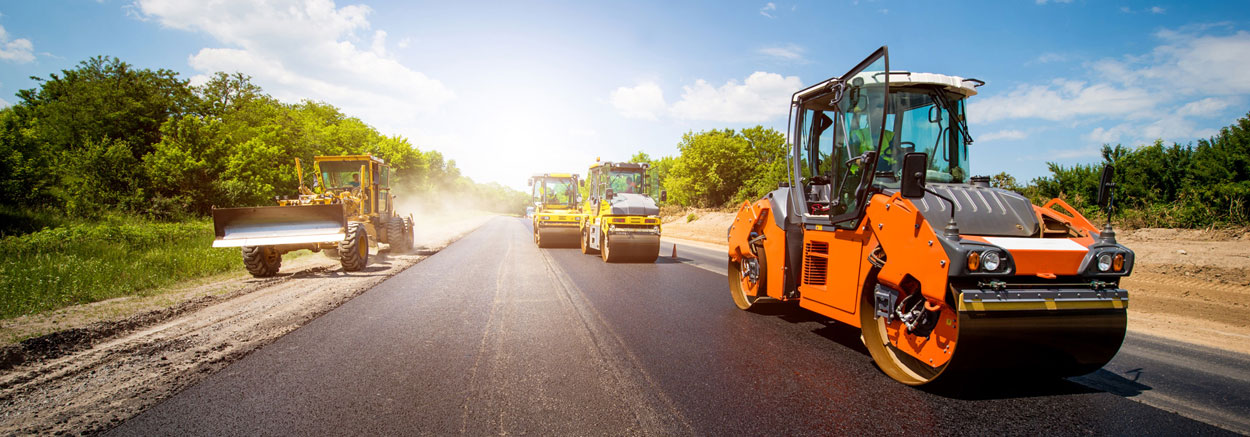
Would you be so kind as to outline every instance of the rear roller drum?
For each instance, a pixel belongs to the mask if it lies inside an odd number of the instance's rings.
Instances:
[[[349,223],[345,238],[339,245],[340,260],[344,271],[359,271],[364,269],[368,261],[368,238],[367,231],[364,225],[359,223]]]
[[[728,280],[733,299],[738,308],[744,310],[749,310],[764,292],[765,279],[764,266],[765,262],[762,250],[759,258],[751,258],[744,256],[738,261],[728,258]]]
[[[249,273],[258,278],[271,277],[276,275],[280,269],[282,258],[275,248],[271,246],[246,246],[242,248],[242,255],[245,266]]]

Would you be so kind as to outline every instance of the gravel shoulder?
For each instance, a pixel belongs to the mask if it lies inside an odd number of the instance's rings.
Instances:
[[[0,350],[0,434],[96,433],[108,429],[340,305],[434,253],[483,224],[491,216],[478,213],[419,220],[416,239],[418,249],[409,253],[391,253],[386,245],[371,249],[369,266],[361,272],[343,272],[337,261],[315,253],[285,260],[280,277],[257,280],[242,272],[207,278],[147,296],[127,297],[69,308],[37,316],[12,319],[0,322],[0,333],[10,341]]]
[[[1243,229],[1198,230],[1145,228],[1118,231],[1117,240],[1134,251],[1137,257],[1134,273],[1122,281],[1122,286],[1130,292],[1129,319],[1128,329],[1146,334],[1250,355],[1250,232]],[[714,210],[693,211],[696,220],[686,221],[690,211],[664,219],[663,230],[665,237],[704,242],[724,247],[727,229],[733,220],[734,213]]]

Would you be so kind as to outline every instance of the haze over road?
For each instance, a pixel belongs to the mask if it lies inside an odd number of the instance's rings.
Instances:
[[[846,434],[850,433],[1033,434],[1221,434],[1227,431],[1113,394],[1130,385],[1110,371],[1088,377],[1106,383],[1105,391],[1062,379],[1024,386],[1004,386],[954,395],[935,394],[897,384],[876,369],[859,340],[858,330],[779,304],[758,313],[738,311],[729,297],[725,276],[696,265],[714,266],[715,254],[683,255],[687,263],[662,257],[657,263],[610,265],[572,249],[537,249],[531,241],[528,221],[501,216],[446,249],[114,429],[117,435],[326,434],[538,434],[542,435],[661,434]]]

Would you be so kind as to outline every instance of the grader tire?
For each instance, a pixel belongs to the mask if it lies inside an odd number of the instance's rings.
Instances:
[[[410,248],[406,246],[407,239],[405,235],[405,227],[402,219],[394,218],[387,222],[385,231],[387,235],[387,240],[390,245],[391,252],[396,253],[405,252]]]
[[[280,269],[281,263],[281,256],[272,246],[246,246],[242,248],[242,255],[245,267],[249,273],[258,278],[262,278],[275,276]]]
[[[344,271],[352,272],[363,270],[367,264],[369,255],[368,250],[368,237],[366,229],[364,225],[359,223],[350,223],[348,226],[345,239],[339,243],[339,247],[340,261]]]

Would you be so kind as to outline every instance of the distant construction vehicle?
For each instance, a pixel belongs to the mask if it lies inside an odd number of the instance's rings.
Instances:
[[[648,195],[650,187],[647,178],[648,164],[638,163],[600,162],[596,161],[589,169],[587,182],[589,194],[582,211],[588,215],[581,228],[581,251],[586,254],[600,254],[604,262],[654,262],[659,256],[661,225],[657,203]],[[665,201],[667,197],[666,191],[660,191],[660,200]]]
[[[212,212],[216,237],[212,247],[241,247],[245,268],[255,277],[276,276],[281,266],[281,258],[284,253],[304,249],[316,252],[323,251],[329,256],[340,259],[344,271],[360,271],[368,264],[369,248],[380,242],[388,244],[394,252],[411,249],[413,242],[413,218],[396,215],[390,183],[391,173],[389,166],[381,159],[368,155],[346,155],[342,156],[318,156],[314,158],[314,189],[306,188],[299,159],[295,160],[297,177],[300,181],[298,196],[277,198],[279,206],[232,208],[214,208]]]
[[[1102,367],[1116,354],[1125,336],[1128,295],[1119,282],[1133,270],[1134,252],[1116,242],[1110,223],[1100,230],[1064,201],[1055,198],[1039,208],[1018,193],[990,187],[988,178],[968,175],[969,135],[965,119],[965,102],[984,82],[945,75],[889,70],[888,50],[884,46],[847,73],[801,90],[792,95],[790,181],[761,199],[742,204],[728,232],[729,289],[738,308],[749,309],[764,299],[786,301],[860,329],[863,342],[880,369],[891,378],[910,385],[969,380],[1006,372],[1016,378],[1086,374]],[[1099,203],[1109,208],[1112,170],[1105,167]]]
[[[579,204],[579,175],[566,173],[547,173],[533,175],[529,180],[529,184],[532,188],[533,200],[532,213],[528,214],[532,217],[533,240],[538,247],[577,246],[580,234],[580,226],[586,215],[581,212]]]

